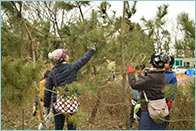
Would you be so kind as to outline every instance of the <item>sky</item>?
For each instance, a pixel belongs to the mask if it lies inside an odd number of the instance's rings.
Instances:
[[[142,23],[140,19],[144,16],[146,20],[154,18],[158,9],[156,8],[159,6],[164,4],[168,4],[169,5],[168,9],[168,13],[165,17],[165,18],[167,21],[167,25],[170,31],[171,30],[176,26],[176,19],[178,14],[184,12],[188,13],[191,19],[195,19],[195,1],[138,1],[136,7],[136,13],[132,16],[131,21],[140,23],[140,24]],[[118,16],[122,16],[123,8],[123,1],[107,1],[111,4],[111,8],[108,10],[108,14],[110,15],[112,14],[112,10],[116,11],[116,15]],[[100,1],[93,1],[95,7],[99,5]],[[134,3],[131,1],[129,2],[130,6]]]
[[[148,20],[154,18],[158,10],[157,7],[164,4],[168,4],[169,5],[168,9],[168,13],[165,17],[165,18],[167,21],[167,26],[168,30],[170,30],[172,35],[174,35],[175,31],[173,31],[177,24],[176,19],[178,14],[184,12],[188,13],[191,19],[195,19],[195,1],[138,1],[136,7],[136,12],[131,19],[134,22],[142,23],[140,19],[144,16],[144,18]],[[110,1],[109,3],[112,5],[110,9],[110,11],[113,10],[117,11],[117,15],[122,16],[123,8],[123,2],[121,1]],[[133,3],[133,2],[128,2],[130,3],[130,7]]]
[[[138,1],[136,7],[137,11],[135,15],[132,17],[132,21],[139,22],[140,22],[140,19],[143,15],[146,19],[150,19],[153,18],[156,14],[158,5],[159,6],[165,4],[169,4],[168,11],[168,13],[166,17],[167,18],[170,20],[176,20],[176,16],[180,13],[183,12],[187,12],[193,20],[194,18],[195,20],[195,1]],[[122,3],[124,2],[120,1],[110,1],[109,3],[112,5],[110,9],[111,10],[115,10],[117,11],[117,15],[121,15],[122,16],[123,5]],[[131,6],[131,4],[134,2],[129,2]]]
[[[180,38],[182,34],[176,30],[177,23],[176,19],[179,13],[185,12],[188,13],[190,18],[195,20],[195,1],[138,1],[136,7],[136,13],[132,16],[131,21],[140,23],[141,26],[142,22],[140,19],[141,19],[143,15],[145,19],[148,20],[154,18],[158,10],[157,7],[164,4],[168,4],[169,5],[168,10],[168,14],[165,16],[166,22],[167,20],[166,27],[169,31],[171,33],[172,41],[171,47],[173,47],[174,43],[174,36],[178,35],[178,38]],[[116,11],[116,15],[118,16],[122,16],[123,8],[123,2],[121,1],[107,1],[111,4],[111,8],[109,10],[108,14],[112,14],[112,10]],[[131,6],[133,3],[131,0],[129,3],[131,8]],[[98,5],[99,2],[98,1],[94,2]]]

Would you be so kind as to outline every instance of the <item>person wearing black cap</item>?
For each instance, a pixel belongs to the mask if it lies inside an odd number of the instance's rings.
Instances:
[[[128,75],[129,83],[132,88],[136,90],[143,91],[141,92],[145,91],[146,95],[149,100],[157,100],[162,99],[164,98],[164,94],[162,91],[162,90],[167,84],[166,77],[164,71],[164,66],[166,61],[163,54],[154,54],[151,56],[151,60],[150,62],[152,65],[154,69],[149,72],[147,76],[143,77],[142,77],[138,80],[137,81],[134,75],[135,69],[130,66],[128,70],[129,70]],[[165,122],[164,122],[160,124],[157,123],[150,117],[149,112],[147,108],[147,103],[142,101],[141,104],[141,114],[139,122],[139,130],[164,130],[165,128]],[[142,92],[141,99],[143,99],[145,98],[143,93]]]

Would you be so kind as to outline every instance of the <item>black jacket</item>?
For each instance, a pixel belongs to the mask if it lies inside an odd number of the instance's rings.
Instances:
[[[75,81],[76,81],[76,79],[77,71],[88,62],[95,52],[93,49],[91,49],[81,58],[79,60],[72,64],[66,64],[68,63],[62,64],[54,69],[56,77],[56,82],[57,86],[64,86],[65,84],[69,84]],[[49,74],[47,82],[45,88],[51,90],[52,90],[53,86],[55,86],[54,75],[53,77],[53,72],[52,70]],[[51,92],[46,90],[44,94],[44,105],[45,107],[49,107],[50,106],[51,96],[52,93]],[[53,101],[57,100],[56,99],[56,96],[54,95]]]
[[[138,80],[136,80],[134,75],[133,73],[129,73],[128,76],[130,86],[134,89],[142,91],[144,90],[146,93],[148,99],[151,100],[155,100],[164,98],[164,93],[162,93],[162,90],[167,84],[166,76],[165,76],[164,72],[159,72],[156,71],[149,73],[147,76],[143,77]],[[146,103],[144,102],[142,102],[142,108],[146,108]],[[144,99],[144,96],[142,92],[141,100],[142,99]]]

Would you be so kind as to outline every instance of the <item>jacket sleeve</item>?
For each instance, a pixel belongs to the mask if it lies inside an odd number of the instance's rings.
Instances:
[[[77,70],[78,70],[88,62],[95,52],[96,51],[92,49],[90,50],[81,58],[72,64],[72,69]]]
[[[50,74],[49,74],[47,82],[45,86],[45,89],[48,89],[44,91],[44,107],[49,107],[50,105],[51,98],[52,92],[50,92],[52,91],[53,88],[53,82],[52,77],[53,79],[51,71]],[[47,90],[52,90],[50,91]]]
[[[152,81],[153,80],[151,76],[149,75],[146,76],[141,78],[138,80],[137,81],[134,75],[134,73],[130,72],[128,75],[129,84],[131,87],[132,88],[136,90],[148,90],[149,87],[151,87]]]

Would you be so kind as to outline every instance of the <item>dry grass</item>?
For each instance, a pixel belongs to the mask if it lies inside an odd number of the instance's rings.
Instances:
[[[184,89],[180,87],[180,88],[173,104],[173,106],[170,113],[170,117],[171,121],[175,121],[169,124],[169,129],[172,130],[194,130],[195,128],[195,99],[191,99],[187,94],[184,93],[187,91],[185,91],[188,87]]]
[[[96,116],[94,120],[90,122],[89,119],[90,119],[92,110],[95,105],[97,97],[93,95],[84,94],[80,97],[81,107],[82,111],[87,113],[85,120],[82,123],[78,125],[77,129],[80,130],[122,130],[126,129],[124,119],[125,121],[125,107],[123,103],[123,93],[122,87],[118,84],[114,83],[111,89],[106,87],[102,89],[100,97],[100,104],[98,107]],[[183,93],[183,89],[179,91],[173,104],[173,108],[171,109],[171,113],[170,115],[172,120],[178,120],[186,118],[191,118],[193,121],[195,118],[195,103],[193,99],[191,99]],[[21,111],[16,109],[15,109],[8,104],[6,104],[2,102],[1,119],[1,129],[4,130],[20,130],[21,128]],[[25,130],[37,130],[38,124],[39,124],[37,118],[32,118],[31,116],[32,106],[31,102],[25,111]],[[170,130],[194,130],[195,128],[195,122],[189,120],[187,121],[171,122],[168,128]],[[139,122],[135,121],[134,126],[129,130],[137,130],[138,123]],[[66,125],[65,128],[63,129],[66,129]],[[130,98],[131,100],[131,95]]]

